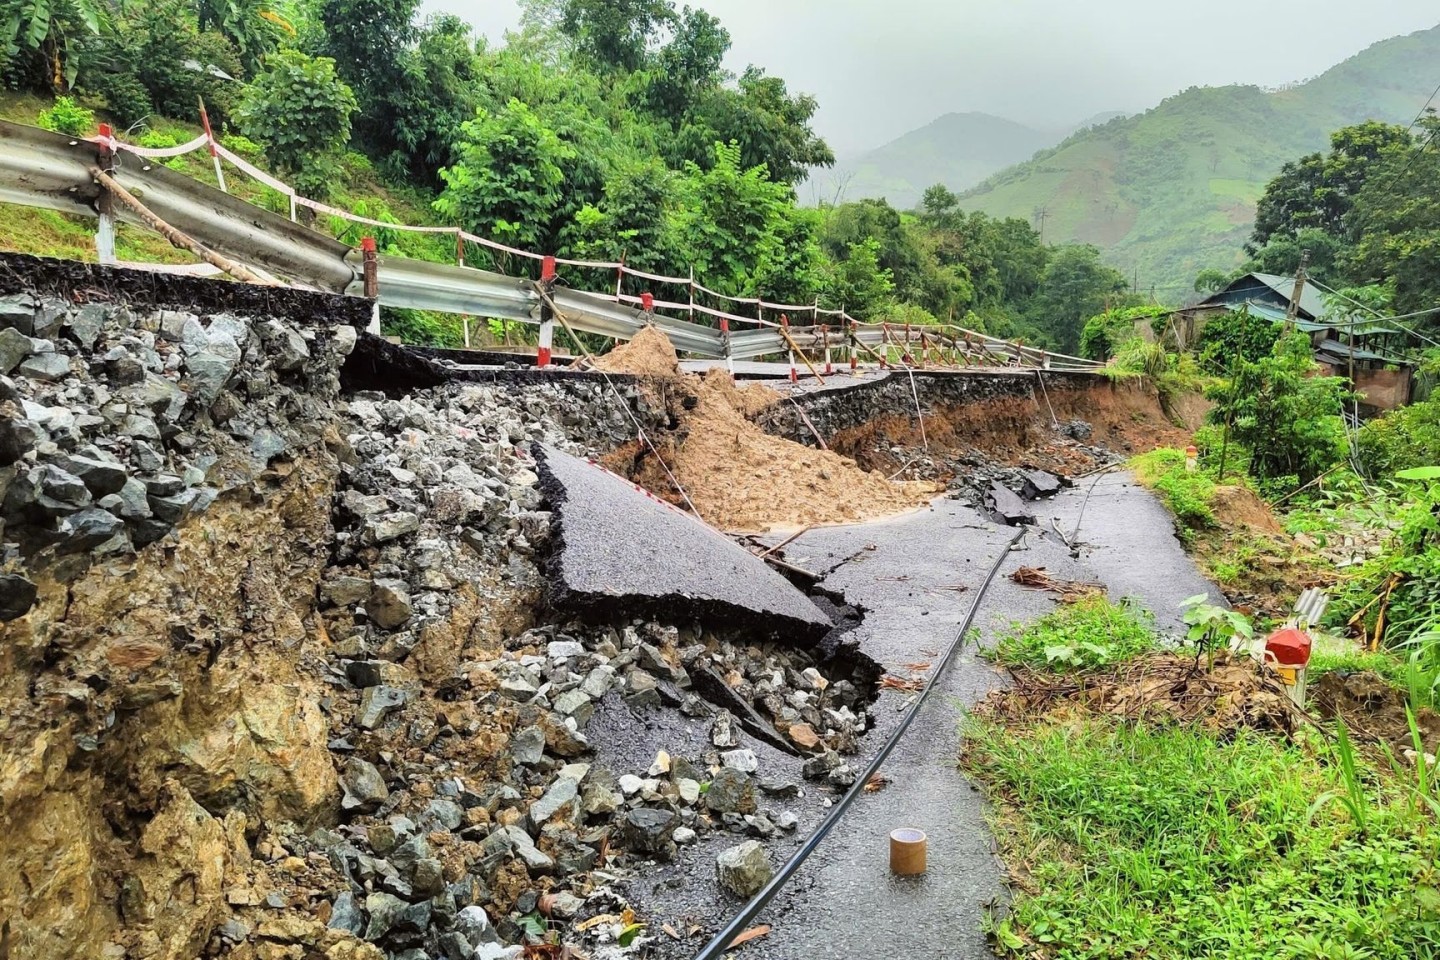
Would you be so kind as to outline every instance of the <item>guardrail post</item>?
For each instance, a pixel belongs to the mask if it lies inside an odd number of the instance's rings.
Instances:
[[[464,267],[464,244],[463,231],[457,227],[456,234],[456,256],[457,266]],[[461,314],[464,347],[469,350],[472,346],[470,327],[470,316],[466,314]]]
[[[882,321],[882,349],[880,352],[880,368],[884,370],[889,368],[889,361],[888,361],[891,342],[888,323]]]
[[[847,341],[847,347],[849,366],[852,376],[858,375],[858,361],[857,356],[858,322],[852,319],[849,325],[849,337]]]
[[[730,332],[730,325],[728,317],[720,317],[720,328],[723,354],[725,359],[727,372],[733,381],[734,378],[733,361]]]
[[[114,216],[114,198],[110,191],[102,187],[97,198],[96,206],[99,219],[95,238],[97,259],[100,264],[112,265],[117,262],[115,249],[116,241],[116,222]],[[106,123],[101,123],[98,128],[100,143],[98,147],[99,168],[106,173],[113,175],[115,148],[112,127]]]
[[[378,297],[378,258],[376,241],[373,236],[362,237],[363,294],[372,303],[372,317],[367,331],[378,336],[381,331]]]
[[[828,336],[828,325],[821,325],[820,329],[822,340],[824,355],[824,370],[826,375],[831,375],[833,372],[831,345]]]
[[[537,366],[543,368],[548,367],[551,363],[554,327],[554,316],[548,302],[542,301],[541,310],[541,320],[539,332],[539,345],[537,351]],[[554,256],[546,256],[542,262],[542,269],[540,281],[548,297],[553,298],[556,279],[556,261]]]
[[[789,326],[788,317],[782,313],[780,317],[780,324],[785,333],[785,337],[788,347],[789,379],[792,384],[798,383],[798,373],[795,361],[795,354],[792,340],[789,336]]]
[[[202,98],[198,98],[200,116],[204,133],[206,137],[208,150],[211,156],[219,188],[223,192],[228,193],[220,158],[206,109]],[[291,201],[291,220],[295,221],[293,195]]]

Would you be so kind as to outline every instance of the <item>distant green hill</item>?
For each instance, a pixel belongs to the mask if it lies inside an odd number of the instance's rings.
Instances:
[[[1379,42],[1309,82],[1271,93],[1252,86],[1190,88],[1145,113],[1122,118],[1076,133],[1058,146],[993,176],[964,196],[965,206],[995,215],[1019,217],[1033,222],[1050,242],[1081,241],[1099,245],[1112,263],[1137,276],[1142,290],[1155,286],[1162,299],[1181,300],[1198,270],[1206,267],[1229,268],[1239,263],[1264,186],[1285,161],[1324,148],[1333,129],[1370,118],[1409,124],[1440,77],[1440,27]]]
[[[1055,132],[1045,132],[996,116],[974,112],[947,114],[880,147],[852,159],[843,158],[834,170],[817,172],[813,182],[816,199],[827,201],[851,201],[866,198],[886,198],[895,208],[908,209],[917,206],[926,187],[942,182],[956,192],[968,190],[999,170],[1028,159],[1040,149],[1054,145],[1061,135]]]

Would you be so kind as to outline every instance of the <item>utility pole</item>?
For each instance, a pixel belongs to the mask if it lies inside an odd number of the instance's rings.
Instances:
[[[1286,318],[1283,330],[1283,336],[1287,337],[1293,332],[1307,277],[1307,270],[1310,254],[1306,249],[1302,253],[1300,263],[1296,272],[1294,289],[1287,310]]]

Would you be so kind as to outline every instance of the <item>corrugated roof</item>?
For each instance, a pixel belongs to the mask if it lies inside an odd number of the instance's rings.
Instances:
[[[1400,359],[1388,357],[1360,347],[1351,348],[1349,345],[1337,340],[1326,339],[1315,351],[1317,355],[1329,355],[1341,361],[1349,360],[1352,356],[1357,360],[1368,360],[1409,366],[1408,362]]]
[[[1325,314],[1326,306],[1320,289],[1308,281],[1303,286],[1299,307],[1301,311],[1309,315],[1311,319],[1317,319]],[[1271,274],[1253,273],[1246,276],[1259,281],[1284,298],[1287,304],[1293,293],[1295,282],[1294,277],[1285,277]],[[1247,278],[1243,276],[1237,283]]]

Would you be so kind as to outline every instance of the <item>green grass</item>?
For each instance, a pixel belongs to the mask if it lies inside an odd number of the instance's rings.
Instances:
[[[1186,457],[1183,451],[1167,448],[1162,448],[1131,458],[1130,467],[1140,482],[1157,493],[1176,518],[1182,539],[1186,539],[1197,531],[1213,527],[1216,522],[1212,504],[1216,483],[1202,469],[1190,474],[1186,468]]]
[[[1114,604],[1102,595],[1096,595],[1063,606],[1028,626],[1017,625],[1000,639],[991,654],[996,661],[1006,666],[1022,666],[1054,670],[1101,668],[1118,664],[1154,649],[1156,642],[1152,615],[1131,603]]]
[[[1348,790],[1342,764],[1244,730],[1224,740],[1198,729],[1125,723],[1106,718],[1013,728],[975,719],[969,723],[966,766],[1008,810],[996,822],[1005,859],[1023,868],[1024,886],[1007,917],[996,919],[991,933],[1001,955],[1074,959],[1085,958],[1373,958],[1379,960],[1418,960],[1440,956],[1440,893],[1436,890],[1440,835],[1413,804],[1362,768]],[[1361,804],[1363,831],[1349,809]]]
[[[1409,701],[1413,707],[1440,708],[1440,664],[1426,657],[1404,657],[1393,651],[1382,649],[1377,651],[1353,651],[1329,653],[1316,652],[1311,659],[1309,669],[1311,684],[1326,673],[1370,671],[1382,677],[1393,686],[1407,693]]]

